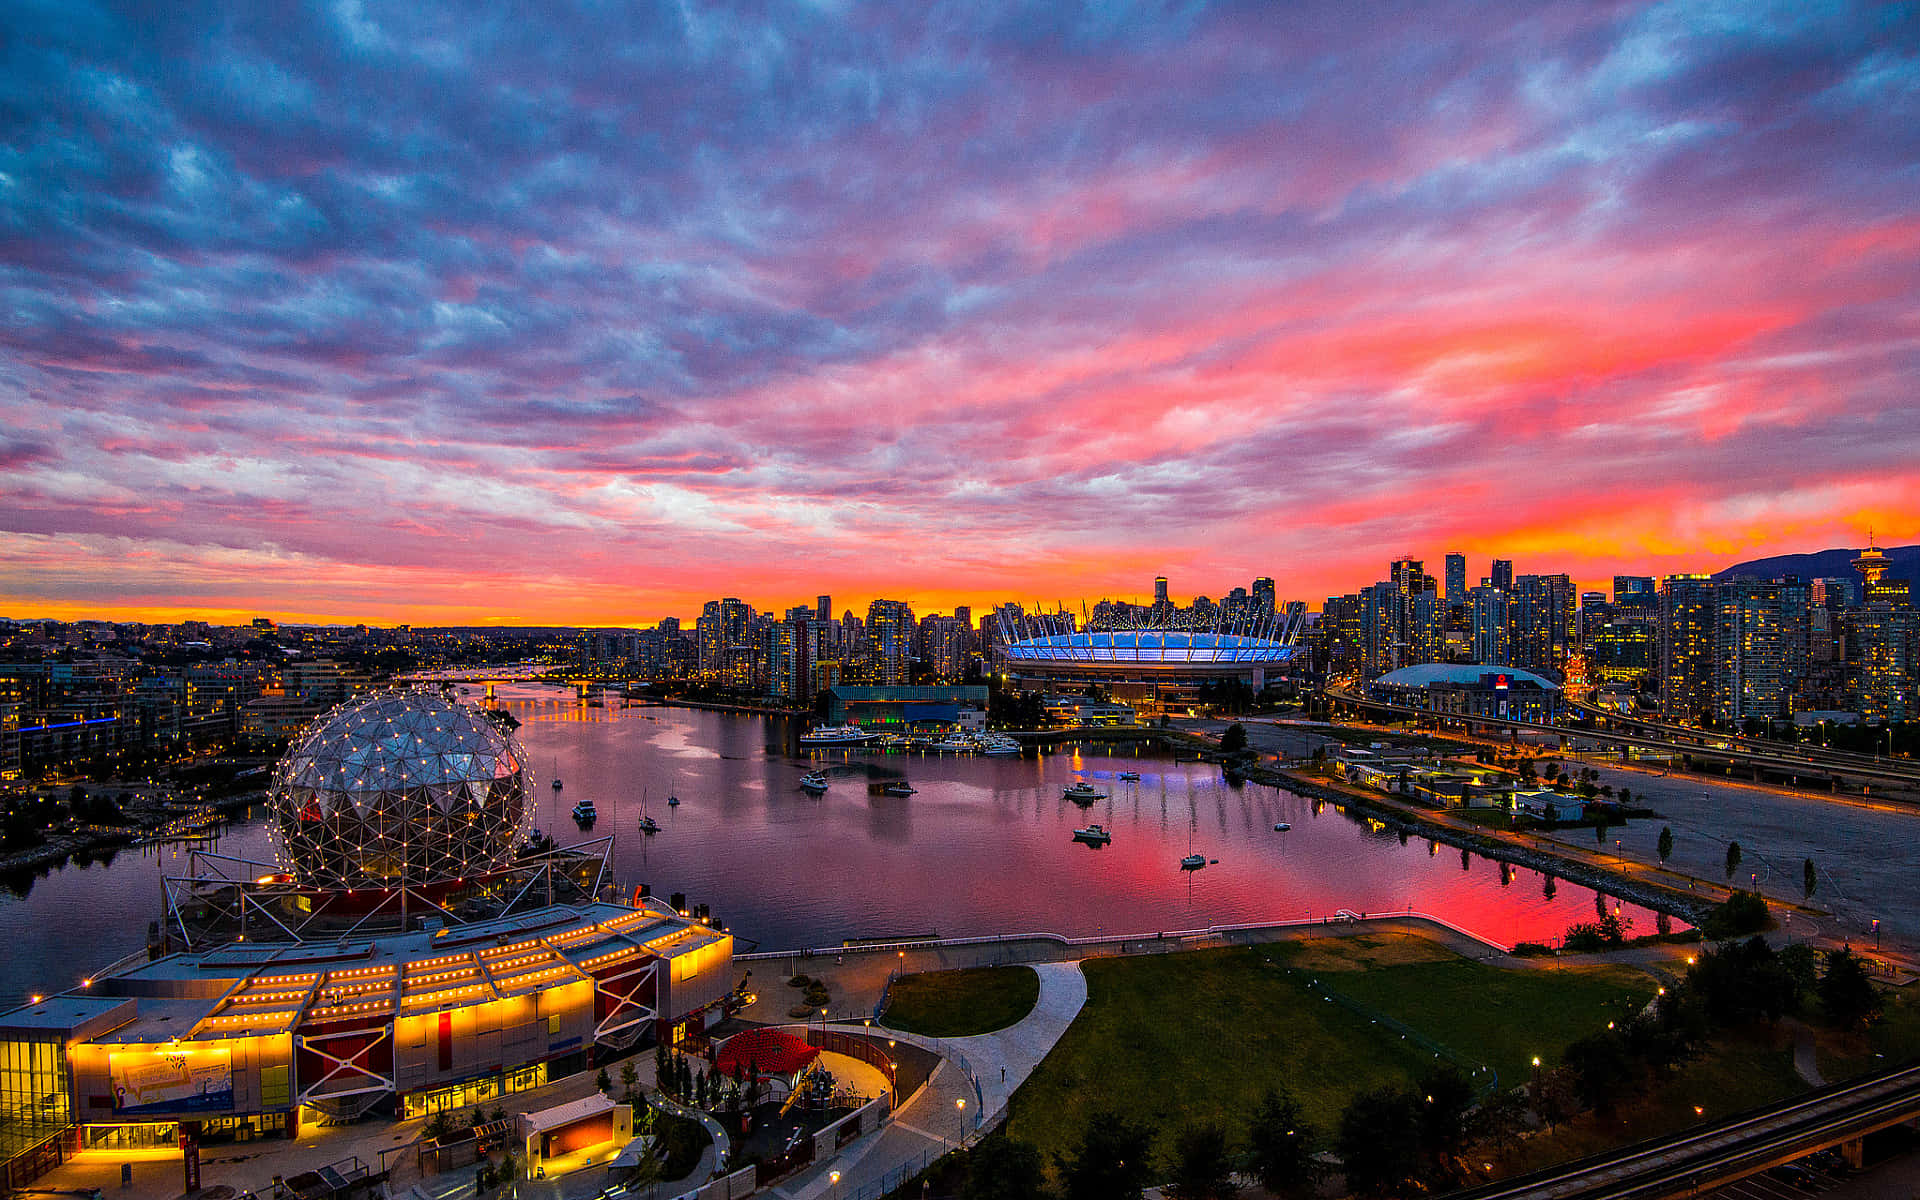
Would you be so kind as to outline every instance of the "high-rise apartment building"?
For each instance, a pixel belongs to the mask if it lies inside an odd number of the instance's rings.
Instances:
[[[1771,721],[1791,715],[1788,694],[1788,638],[1780,584],[1721,581],[1712,585],[1713,606],[1712,625],[1713,716],[1722,723],[1737,723],[1752,719]]]
[[[1445,598],[1450,604],[1459,605],[1467,602],[1468,598],[1466,580],[1466,555],[1456,552],[1450,552],[1445,555]]]
[[[915,628],[914,616],[910,606],[904,602],[881,599],[871,602],[866,623],[866,631],[872,665],[871,675],[874,683],[885,686],[902,685],[910,683],[910,666]]]
[[[814,619],[823,623],[831,620],[831,596],[822,594],[818,596],[815,604]]]
[[[1258,616],[1271,617],[1276,613],[1276,601],[1275,580],[1270,577],[1260,577],[1253,580],[1251,588],[1252,603]]]
[[[1613,597],[1616,604],[1628,596],[1641,595],[1653,595],[1657,593],[1654,577],[1646,576],[1636,576],[1614,575],[1613,580]]]
[[[1492,586],[1505,592],[1512,593],[1514,586],[1513,564],[1511,560],[1494,559],[1491,563],[1489,581]]]
[[[1492,666],[1511,666],[1507,616],[1509,598],[1507,593],[1489,584],[1472,589],[1470,601],[1472,611],[1471,628],[1472,659],[1475,663]]]
[[[1699,574],[1668,575],[1661,591],[1661,690],[1662,714],[1670,720],[1699,724],[1714,714],[1714,601],[1711,577]]]

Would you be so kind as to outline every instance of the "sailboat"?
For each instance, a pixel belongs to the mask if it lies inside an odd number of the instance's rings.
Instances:
[[[638,822],[638,829],[644,834],[649,836],[659,832],[660,827],[657,822],[646,813],[646,792],[643,788],[643,796],[641,804],[641,812]]]
[[[554,775],[552,779],[552,788],[556,793],[562,790],[563,784],[559,773],[556,756]]]

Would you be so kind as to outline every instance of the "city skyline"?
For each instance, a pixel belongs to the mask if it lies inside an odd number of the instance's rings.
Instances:
[[[1920,339],[1910,313],[1920,282],[1920,23],[1907,9],[1621,5],[1423,7],[1401,23],[1369,22],[1347,7],[793,11],[616,18],[543,8],[541,22],[472,19],[430,5],[202,14],[24,13],[0,85],[15,130],[0,165],[0,612],[26,617],[640,626],[734,595],[774,608],[832,593],[837,611],[885,596],[929,612],[966,604],[1150,598],[1154,575],[1215,598],[1262,575],[1308,605],[1371,583],[1391,558],[1467,554],[1469,583],[1496,557],[1594,589],[1614,576],[1708,572],[1768,554],[1920,541]]]

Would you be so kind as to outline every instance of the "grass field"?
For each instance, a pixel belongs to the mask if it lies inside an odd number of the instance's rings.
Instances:
[[[1403,1022],[1472,1061],[1494,1067],[1503,1088],[1511,1088],[1529,1078],[1531,1057],[1538,1055],[1546,1066],[1556,1066],[1561,1049],[1572,1040],[1634,1014],[1654,996],[1655,981],[1635,968],[1611,965],[1559,965],[1543,959],[1526,969],[1501,969],[1449,955],[1441,959],[1338,970],[1308,962],[1300,963],[1346,995]],[[1298,944],[1271,946],[1276,961],[1291,966]]]
[[[1085,962],[1090,1001],[1062,1040],[1014,1097],[1008,1135],[1035,1144],[1048,1159],[1075,1146],[1089,1114],[1102,1106],[1117,1109],[1171,1133],[1186,1122],[1218,1120],[1236,1142],[1243,1138],[1248,1116],[1270,1082],[1285,1081],[1319,1129],[1331,1133],[1351,1096],[1377,1086],[1409,1083],[1434,1063],[1431,1054],[1308,988],[1312,976],[1468,1057],[1497,1067],[1503,1088],[1524,1081],[1527,1060],[1537,1052],[1550,1062],[1562,1046],[1607,1021],[1607,1002],[1644,1003],[1655,988],[1651,978],[1625,967],[1505,970],[1459,958],[1434,942],[1398,935],[1370,935],[1137,959],[1107,959]]]
[[[979,968],[908,975],[893,981],[881,1023],[892,1028],[934,1037],[961,1037],[991,1032],[1014,1024],[1031,1012],[1039,995],[1039,978],[1029,966]]]

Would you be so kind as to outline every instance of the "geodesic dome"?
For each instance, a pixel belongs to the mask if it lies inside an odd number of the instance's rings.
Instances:
[[[427,883],[482,874],[514,860],[533,809],[524,753],[513,735],[485,716],[430,689],[379,694],[340,706],[308,728],[274,770],[272,827],[283,864],[298,882],[324,887],[376,887]]]

